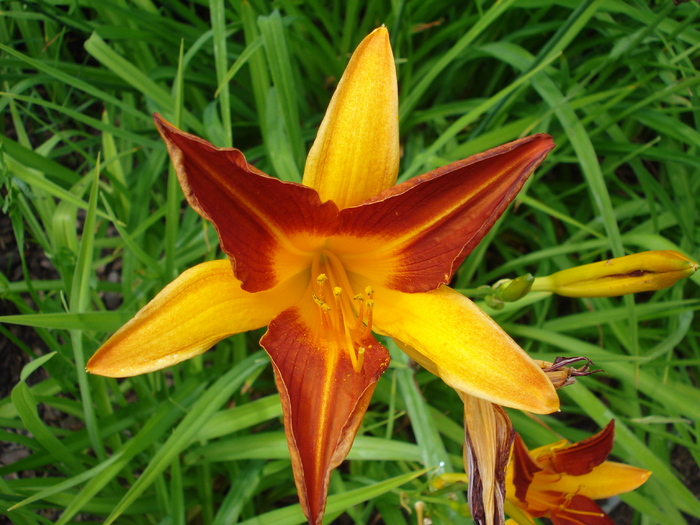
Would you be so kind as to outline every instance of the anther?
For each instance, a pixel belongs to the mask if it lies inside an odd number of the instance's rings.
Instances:
[[[325,311],[330,311],[331,307],[317,296],[313,291],[312,293],[312,297],[314,301],[319,307]]]

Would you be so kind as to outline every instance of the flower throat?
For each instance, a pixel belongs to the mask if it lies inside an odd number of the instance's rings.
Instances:
[[[312,274],[316,281],[311,283],[313,300],[319,308],[322,327],[330,339],[348,352],[353,368],[358,374],[361,370],[366,349],[365,342],[371,334],[374,301],[372,288],[368,285],[363,293],[355,294],[342,264],[338,257],[326,249],[313,258]],[[370,343],[367,347],[372,348]]]

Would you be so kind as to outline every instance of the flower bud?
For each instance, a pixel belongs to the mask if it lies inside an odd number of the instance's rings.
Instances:
[[[504,281],[502,285],[498,287],[494,286],[498,293],[500,299],[505,302],[512,302],[522,298],[530,292],[534,277],[529,273],[510,280]]]
[[[532,291],[547,291],[570,297],[610,297],[647,291],[654,291],[669,287],[679,280],[691,276],[698,268],[698,264],[678,252],[667,250],[661,251],[649,251],[567,269],[545,277],[536,278],[532,286]]]

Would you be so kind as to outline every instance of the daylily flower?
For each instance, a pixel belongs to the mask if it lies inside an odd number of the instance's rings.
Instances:
[[[506,498],[525,515],[517,520],[523,525],[534,523],[533,517],[547,517],[556,525],[614,525],[613,521],[593,500],[604,499],[636,489],[646,481],[652,472],[646,470],[606,460],[612,449],[614,436],[614,419],[599,433],[580,442],[572,444],[565,440],[529,451],[520,437],[516,434],[511,461],[506,478]]]
[[[610,297],[642,292],[660,290],[671,286],[681,279],[689,277],[698,269],[698,264],[678,252],[670,250],[661,250],[657,251],[648,251],[580,266],[560,271],[545,277],[539,277],[534,280],[531,291],[547,291],[570,297]]]
[[[529,451],[519,435],[515,434],[511,456],[505,475],[505,506],[511,519],[506,521],[506,525],[529,525],[535,523],[533,518],[547,517],[556,525],[613,525],[615,524],[593,500],[603,499],[634,490],[643,484],[652,475],[650,471],[606,460],[613,447],[614,431],[613,420],[601,432],[580,442],[572,444],[564,440]],[[466,474],[446,473],[433,480],[432,485],[438,490],[448,484],[460,482],[473,484],[476,479]]]
[[[558,398],[547,376],[499,326],[465,297],[446,286],[459,265],[491,227],[554,144],[548,135],[534,135],[462,160],[395,186],[399,163],[398,102],[395,65],[386,28],[372,32],[357,48],[338,86],[306,162],[302,185],[271,178],[247,163],[240,150],[215,147],[204,140],[181,131],[156,114],[155,122],[166,143],[187,201],[201,216],[214,223],[228,260],[206,262],[184,272],[103,345],[87,364],[89,372],[114,377],[129,376],[160,369],[198,355],[229,335],[268,326],[260,342],[270,356],[280,394],[293,470],[303,510],[311,524],[321,523],[331,471],[347,456],[377,381],[390,362],[388,352],[373,336],[372,331],[400,340],[449,385],[469,395],[527,411],[546,414],[558,409]]]

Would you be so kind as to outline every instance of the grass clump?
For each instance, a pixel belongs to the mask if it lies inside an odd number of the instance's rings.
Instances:
[[[120,381],[86,375],[83,364],[103,341],[180,272],[201,261],[222,257],[215,231],[187,207],[150,117],[154,111],[218,146],[237,146],[257,168],[286,180],[299,181],[304,159],[351,50],[380,23],[389,27],[397,62],[401,101],[401,180],[529,133],[546,132],[554,136],[557,147],[501,221],[464,263],[452,284],[465,290],[529,272],[542,276],[570,266],[649,249],[676,249],[698,260],[699,132],[697,3],[622,1],[503,1],[289,2],[103,0],[99,2],[5,2],[0,23],[2,238],[5,252],[0,277],[7,370],[16,357],[13,387],[0,402],[2,446],[22,458],[0,466],[0,510],[16,524],[70,523],[81,520],[142,524],[301,523],[272,375],[257,344],[261,333],[240,334],[219,343],[216,350],[167,370]],[[552,361],[556,355],[587,355],[606,372],[562,391],[563,413],[536,418],[512,412],[517,430],[532,447],[564,437],[577,442],[616,418],[616,458],[654,472],[646,486],[621,498],[629,506],[612,511],[620,523],[682,523],[700,519],[700,448],[698,444],[700,349],[693,313],[700,305],[697,276],[668,290],[620,299],[541,298],[491,313],[535,358]],[[403,510],[422,500],[433,523],[453,523],[465,510],[456,490],[431,492],[425,468],[461,469],[462,403],[440,380],[397,357],[379,385],[349,461],[332,477],[328,516],[342,523],[411,523],[416,519]]]

